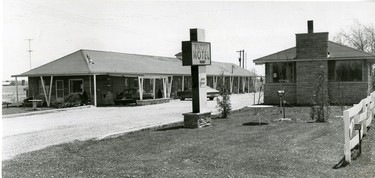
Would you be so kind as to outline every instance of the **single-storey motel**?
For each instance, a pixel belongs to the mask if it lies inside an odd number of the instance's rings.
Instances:
[[[314,93],[314,84],[318,73],[323,71],[326,81],[325,87],[328,91],[328,95],[331,103],[336,104],[349,104],[358,103],[361,99],[366,97],[373,89],[373,82],[372,67],[375,60],[375,55],[354,49],[328,40],[328,32],[317,33],[313,32],[313,22],[308,20],[308,33],[296,34],[296,46],[255,60],[254,63],[259,64],[265,64],[265,72],[266,83],[264,87],[264,103],[271,104],[278,104],[280,101],[277,91],[282,89],[286,93],[284,97],[286,102],[293,104],[311,104]]]
[[[147,93],[152,94],[153,99],[160,98],[177,98],[177,92],[191,89],[191,71],[189,66],[182,66],[181,54],[176,54],[176,57],[163,57],[102,51],[90,50],[80,50],[73,53],[21,74],[12,76],[16,78],[21,77],[28,77],[29,84],[28,97],[32,97],[43,100],[48,106],[55,101],[61,101],[71,94],[81,94],[85,92],[92,104],[97,106],[108,105],[112,105],[117,96],[126,89],[134,89],[138,91],[140,100],[144,100],[143,93]],[[223,82],[226,89],[232,93],[244,93],[253,91],[253,82],[255,78],[255,74],[234,64],[219,62],[213,62],[207,68],[207,85],[218,90]],[[224,74],[224,78],[220,77]]]

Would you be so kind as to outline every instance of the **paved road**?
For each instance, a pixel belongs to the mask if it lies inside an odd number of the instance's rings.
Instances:
[[[48,146],[69,142],[76,140],[101,139],[111,135],[123,133],[142,129],[176,122],[183,121],[183,113],[191,112],[191,100],[185,101],[173,100],[169,103],[155,105],[131,107],[94,107],[37,115],[24,116],[13,118],[7,118],[3,119],[3,145],[2,150],[3,154],[2,160],[10,159],[19,154],[44,148]],[[239,109],[253,104],[253,94],[235,94],[231,96],[232,109]],[[216,101],[208,101],[208,109],[214,113],[217,113],[216,105]]]

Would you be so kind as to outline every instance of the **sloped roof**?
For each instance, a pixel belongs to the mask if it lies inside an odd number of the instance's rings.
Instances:
[[[327,60],[352,59],[375,59],[375,55],[370,54],[353,48],[349,47],[330,41],[328,41],[328,51],[330,55],[331,56],[326,58]],[[259,64],[263,64],[266,62],[273,62],[294,61],[301,61],[301,59],[297,59],[295,58],[296,54],[296,47],[292,47],[285,50],[280,51],[270,55],[256,59],[255,58],[254,63]]]
[[[21,74],[13,76],[61,76],[84,75],[90,75],[94,74],[101,75],[190,75],[190,66],[182,66],[182,61],[176,58],[144,55],[123,53],[89,50],[80,50],[51,62]],[[212,65],[207,66],[206,71],[208,75],[219,75],[224,72],[226,76],[230,75],[235,76],[254,76],[253,73],[234,64],[218,62],[212,62]]]

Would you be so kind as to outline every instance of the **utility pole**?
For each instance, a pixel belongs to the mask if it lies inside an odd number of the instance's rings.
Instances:
[[[32,54],[31,45],[31,40],[34,40],[32,39],[26,39],[24,40],[28,40],[29,48],[29,50],[27,50],[29,53],[30,69],[32,68],[31,63],[31,52]]]
[[[239,57],[240,55],[239,60],[239,66],[244,68],[244,52],[246,51],[243,50],[241,50],[236,52],[239,52]]]

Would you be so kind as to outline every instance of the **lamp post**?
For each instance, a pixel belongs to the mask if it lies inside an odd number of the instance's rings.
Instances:
[[[280,96],[280,107],[282,107],[283,117],[284,119],[285,117],[285,109],[283,99],[283,95],[284,97],[285,91],[283,90],[279,90],[277,91],[279,98]]]

